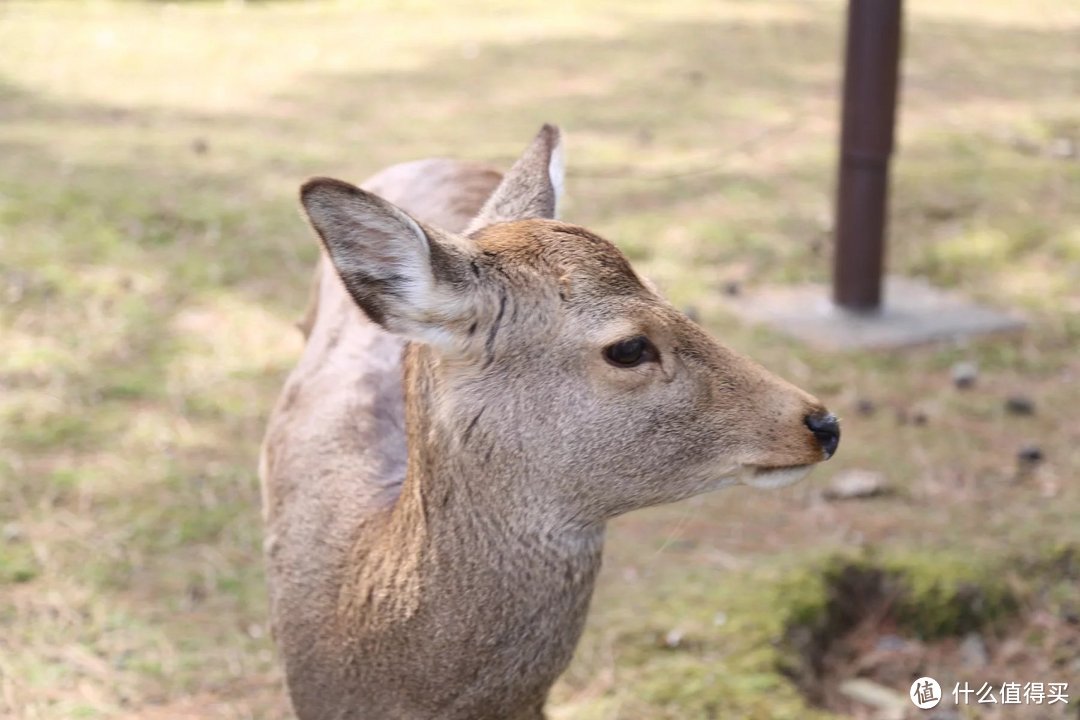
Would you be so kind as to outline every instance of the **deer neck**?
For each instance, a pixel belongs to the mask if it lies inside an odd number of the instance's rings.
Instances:
[[[492,413],[482,405],[448,409],[436,407],[437,398],[445,392],[445,366],[427,346],[413,343],[405,351],[405,391],[408,458],[406,479],[397,511],[411,525],[422,517],[431,551],[481,552],[524,557],[515,559],[525,562],[527,557],[560,557],[568,561],[587,559],[600,552],[603,525],[573,523],[573,513],[560,510],[558,504],[545,497],[545,479],[526,465],[518,444],[494,439],[485,430],[485,412]]]
[[[542,613],[570,628],[581,628],[599,566],[604,532],[603,523],[575,524],[524,488],[530,485],[543,487],[542,477],[523,484],[521,474],[530,470],[504,458],[519,448],[498,447],[483,432],[482,408],[467,408],[447,415],[434,406],[445,378],[440,362],[426,345],[409,344],[403,356],[408,454],[407,472],[401,494],[363,557],[359,587],[345,588],[352,600],[380,598],[391,604],[381,608],[365,607],[365,616],[425,617],[442,612],[460,614],[463,607],[518,606],[521,617]],[[456,598],[452,606],[446,598]]]

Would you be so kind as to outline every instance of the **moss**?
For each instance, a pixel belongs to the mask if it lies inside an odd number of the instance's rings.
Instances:
[[[656,718],[811,718],[828,716],[815,714],[797,688],[778,669],[778,657],[784,650],[777,642],[782,626],[777,613],[788,594],[777,591],[777,584],[789,578],[770,565],[720,576],[714,571],[681,569],[674,567],[651,578],[659,592],[619,606],[599,598],[589,626],[604,629],[603,657],[579,657],[553,702],[553,717]],[[595,678],[614,669],[613,684],[598,695],[593,691]],[[559,695],[579,683],[578,692],[592,693],[588,701],[569,702]],[[582,648],[594,646],[598,640],[587,636]]]
[[[1047,611],[1072,623],[1080,622],[1080,549],[1080,543],[1054,543],[1043,548],[1023,565],[1020,570],[1032,594],[1036,596]]]
[[[84,415],[75,414],[66,409],[62,411],[34,412],[12,412],[4,419],[7,426],[7,440],[14,446],[33,451],[42,451],[54,448],[88,448],[101,438],[94,423]]]
[[[934,639],[951,635],[960,635],[1010,616],[1018,610],[1018,600],[998,562],[972,563],[968,557],[923,553],[896,553],[880,556],[869,552],[861,556],[843,555],[828,557],[817,566],[803,569],[780,585],[790,597],[784,614],[786,626],[818,626],[830,618],[845,623],[859,617],[866,604],[888,601],[901,627],[924,639]]]
[[[780,589],[778,615],[783,618],[782,638],[775,668],[799,687],[812,703],[823,703],[831,666],[838,652],[843,657],[845,638],[867,622],[891,624],[901,633],[931,641],[992,628],[1014,616],[1020,608],[1019,590],[1011,574],[1002,571],[1017,564],[988,560],[978,563],[965,556],[936,553],[906,553],[893,550],[883,553],[872,551],[832,555],[809,564],[776,585]]]
[[[749,673],[733,672],[722,663],[707,663],[686,654],[666,657],[654,665],[654,672],[636,686],[635,698],[650,708],[658,708],[664,718],[715,718],[720,717],[807,718],[805,703],[778,674],[770,672]]]
[[[1029,576],[1048,575],[1065,580],[1075,580],[1080,579],[1080,543],[1058,542],[1043,547],[1022,565],[1023,573]]]
[[[1015,614],[1019,608],[1019,602],[1009,582],[1007,567],[992,559],[974,563],[969,556],[912,553],[888,557],[882,566],[898,579],[904,590],[896,605],[896,617],[901,625],[923,639],[931,640],[949,636],[957,636],[982,628],[989,627]]]
[[[0,545],[0,585],[30,582],[40,573],[40,568],[31,547],[25,543],[10,542]]]

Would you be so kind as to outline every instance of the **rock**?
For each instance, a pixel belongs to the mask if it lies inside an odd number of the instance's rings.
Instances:
[[[1029,648],[1022,640],[1015,638],[1010,638],[1005,640],[998,646],[996,654],[998,662],[1002,666],[1023,666],[1034,662],[1033,653],[1037,654],[1038,650],[1033,647]]]
[[[1056,159],[1070,159],[1077,156],[1077,145],[1069,138],[1062,137],[1054,139],[1049,148],[1049,152],[1050,156]]]
[[[855,677],[888,677],[880,672],[890,672],[889,668],[894,668],[908,663],[909,659],[914,659],[919,650],[919,644],[895,635],[888,634],[878,638],[871,649],[858,655],[848,675]]]
[[[1012,136],[1009,141],[1012,147],[1022,154],[1029,155],[1036,155],[1040,153],[1041,147],[1038,143],[1030,139],[1019,136]]]
[[[909,645],[908,641],[899,636],[891,634],[880,636],[875,645],[875,650],[887,652],[896,652],[906,649]]]
[[[7,284],[5,291],[5,297],[6,301],[12,304],[19,302],[24,296],[30,284],[30,278],[26,275],[16,271],[6,275],[5,279]]]
[[[690,305],[684,308],[684,313],[689,319],[695,323],[700,323],[700,312],[697,306]]]
[[[959,389],[968,389],[974,386],[978,376],[978,367],[976,363],[972,362],[959,362],[954,364],[951,370],[952,381],[955,387]]]
[[[664,636],[664,645],[669,648],[677,648],[681,645],[684,635],[682,630],[678,629],[672,629]]]
[[[191,147],[193,152],[198,155],[205,155],[209,150],[209,143],[203,138],[197,138],[192,142]]]
[[[1022,466],[1032,466],[1040,463],[1044,460],[1044,456],[1043,452],[1039,446],[1033,444],[1029,444],[1022,447],[1017,454],[1017,459]]]
[[[876,404],[871,399],[861,398],[856,401],[855,407],[856,411],[859,415],[868,417],[873,415],[876,410]]]
[[[901,720],[911,706],[909,699],[896,690],[863,678],[857,678],[844,681],[837,687],[840,693],[857,702],[880,710],[876,717],[885,720]]]
[[[823,496],[826,500],[835,501],[857,499],[865,499],[884,496],[892,494],[893,490],[882,473],[866,470],[853,469],[840,472],[835,476],[830,484],[823,492]]]
[[[959,645],[959,652],[962,660],[967,667],[983,667],[989,664],[990,658],[983,638],[978,633],[968,633]]]
[[[1021,395],[1014,395],[1007,398],[1005,402],[1005,409],[1008,414],[1020,416],[1030,416],[1035,414],[1035,403],[1031,398]]]
[[[930,417],[926,410],[919,408],[896,408],[896,420],[899,425],[907,425],[924,426],[928,424]]]
[[[724,282],[722,289],[724,294],[730,297],[735,297],[741,295],[741,284],[737,281],[732,280]]]

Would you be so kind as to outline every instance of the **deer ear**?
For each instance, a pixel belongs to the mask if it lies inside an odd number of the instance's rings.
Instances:
[[[560,130],[553,125],[545,124],[529,146],[505,175],[476,217],[465,230],[466,235],[493,223],[532,218],[553,218],[557,216],[558,204],[564,185],[564,158]]]
[[[343,181],[317,177],[305,183],[301,190],[301,201],[312,225],[319,235],[334,266],[351,296],[370,319],[392,332],[429,343],[440,344],[452,339],[456,329],[471,313],[468,285],[468,260],[465,249],[450,236],[423,226],[392,203]]]

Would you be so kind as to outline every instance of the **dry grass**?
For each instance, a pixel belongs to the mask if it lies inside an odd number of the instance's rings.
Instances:
[[[1080,541],[1080,421],[1080,162],[1079,9],[1068,0],[910,2],[900,142],[892,216],[893,267],[1030,314],[1033,328],[1022,338],[891,354],[824,356],[736,323],[714,301],[721,284],[825,278],[835,148],[840,2],[492,2],[415,2],[173,4],[8,2],[0,6],[0,338],[0,711],[22,718],[131,717],[286,717],[264,614],[255,454],[266,414],[300,343],[291,325],[302,308],[314,247],[294,208],[296,184],[316,172],[359,179],[386,163],[437,153],[507,162],[543,120],[563,124],[571,142],[568,217],[615,239],[678,303],[698,305],[711,330],[827,399],[847,418],[843,452],[814,481],[777,495],[734,490],[614,522],[605,573],[578,658],[552,698],[555,718],[705,717],[725,710],[737,717],[810,717],[795,691],[776,671],[777,584],[788,571],[838,549],[869,544],[883,552],[961,555],[973,565]],[[901,490],[900,498],[853,506],[822,504],[816,488],[843,467],[881,468]],[[1014,454],[1024,441],[1038,441],[1048,459],[1034,476],[1016,480]],[[973,392],[952,391],[947,368],[958,358],[979,361],[983,372]],[[1001,400],[1012,392],[1032,396],[1039,411],[1031,419],[1007,416]],[[897,415],[925,411],[927,425],[901,424]],[[672,650],[656,640],[675,630],[687,639]],[[859,398],[875,400],[875,416],[855,416]]]

